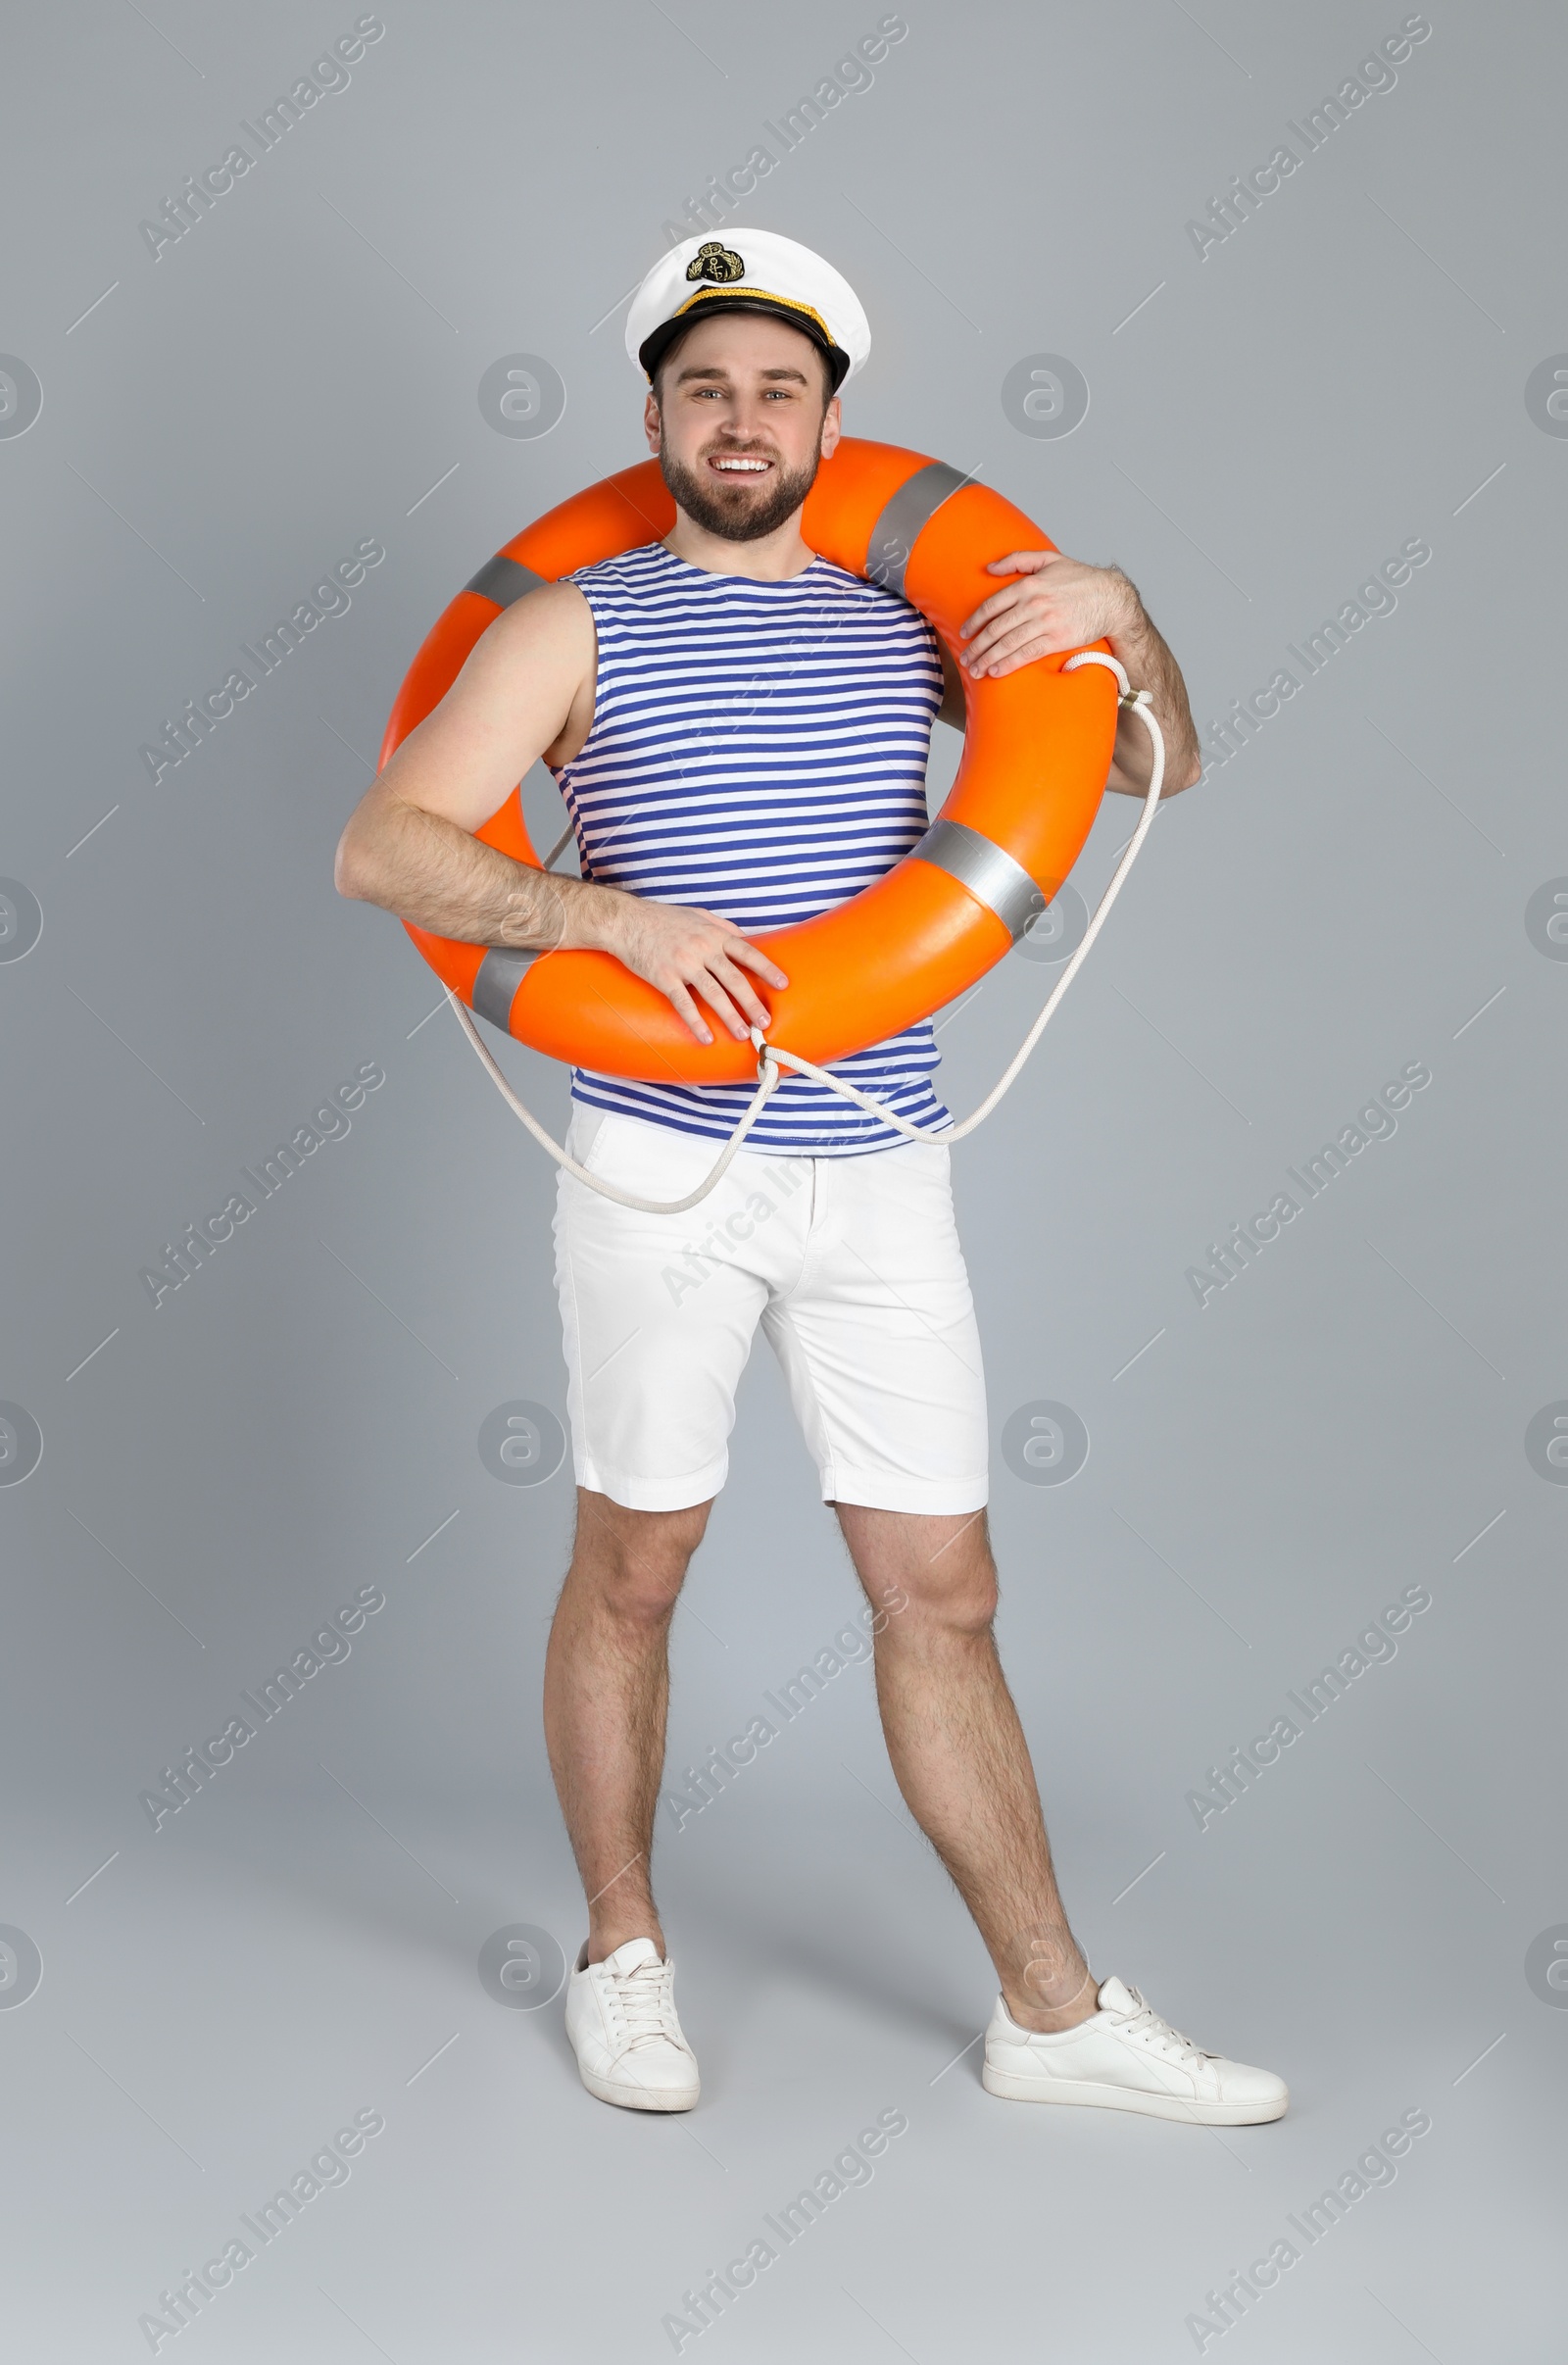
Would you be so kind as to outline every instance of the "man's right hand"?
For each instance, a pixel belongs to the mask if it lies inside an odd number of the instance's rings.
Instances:
[[[771,1016],[746,972],[780,990],[788,984],[787,975],[732,923],[705,910],[669,905],[608,889],[566,897],[563,947],[593,948],[612,953],[627,967],[664,994],[697,1041],[710,1044],[713,1037],[697,1005],[704,1002],[736,1039],[746,1041],[751,1025],[765,1027]]]

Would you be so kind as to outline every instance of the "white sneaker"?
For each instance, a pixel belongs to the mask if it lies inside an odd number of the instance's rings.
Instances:
[[[1208,2126],[1246,2125],[1280,2119],[1290,2099],[1286,2083],[1273,2073],[1203,2051],[1157,2015],[1138,1992],[1111,1975],[1099,1986],[1097,2012],[1076,2026],[1054,2034],[1034,2033],[1014,2023],[1000,1995],[986,2037],[982,2083],[989,2093],[1006,2098],[1118,2108]]]
[[[653,1941],[645,1937],[627,1941],[598,1964],[587,1965],[585,1943],[568,1984],[564,2026],[575,2052],[583,2085],[598,2098],[628,2108],[675,2112],[693,2107],[700,2096],[698,2065],[680,2028],[673,2000],[673,1961],[661,1958]]]

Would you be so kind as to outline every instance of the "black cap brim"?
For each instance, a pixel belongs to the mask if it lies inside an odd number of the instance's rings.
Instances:
[[[832,391],[836,393],[850,367],[850,356],[821,332],[812,320],[794,308],[760,297],[739,293],[705,296],[700,305],[660,324],[638,348],[638,360],[651,381],[662,358],[672,342],[697,323],[699,320],[719,312],[746,312],[775,317],[809,338],[827,358],[830,367]]]

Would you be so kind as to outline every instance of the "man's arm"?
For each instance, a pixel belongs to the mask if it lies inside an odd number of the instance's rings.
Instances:
[[[1094,568],[1057,552],[1020,551],[992,563],[988,570],[1017,577],[983,602],[965,620],[959,632],[968,643],[959,662],[972,678],[1006,674],[1022,665],[1103,638],[1127,673],[1132,690],[1147,689],[1166,745],[1166,765],[1161,802],[1201,778],[1200,753],[1182,675],[1169,649],[1144,608],[1136,588],[1119,567]],[[1107,788],[1144,796],[1152,776],[1152,749],[1148,732],[1132,714],[1121,712]],[[940,717],[962,727],[961,676],[943,649],[948,686]]]
[[[472,835],[499,808],[535,760],[565,740],[569,724],[591,716],[597,647],[591,611],[575,585],[548,585],[514,603],[484,632],[444,700],[405,740],[350,817],[337,848],[333,878],[340,894],[377,904],[432,933],[463,941],[525,949],[604,949],[665,994],[698,1041],[712,1039],[696,1002],[705,1002],[738,1040],[770,1015],[745,971],[780,988],[786,976],[731,923],[706,911],[673,906],[533,868],[482,844]]]

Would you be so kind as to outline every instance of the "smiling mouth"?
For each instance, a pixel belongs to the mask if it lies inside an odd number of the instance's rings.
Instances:
[[[710,472],[732,480],[746,481],[764,476],[771,468],[772,461],[754,455],[710,455],[707,464]]]

